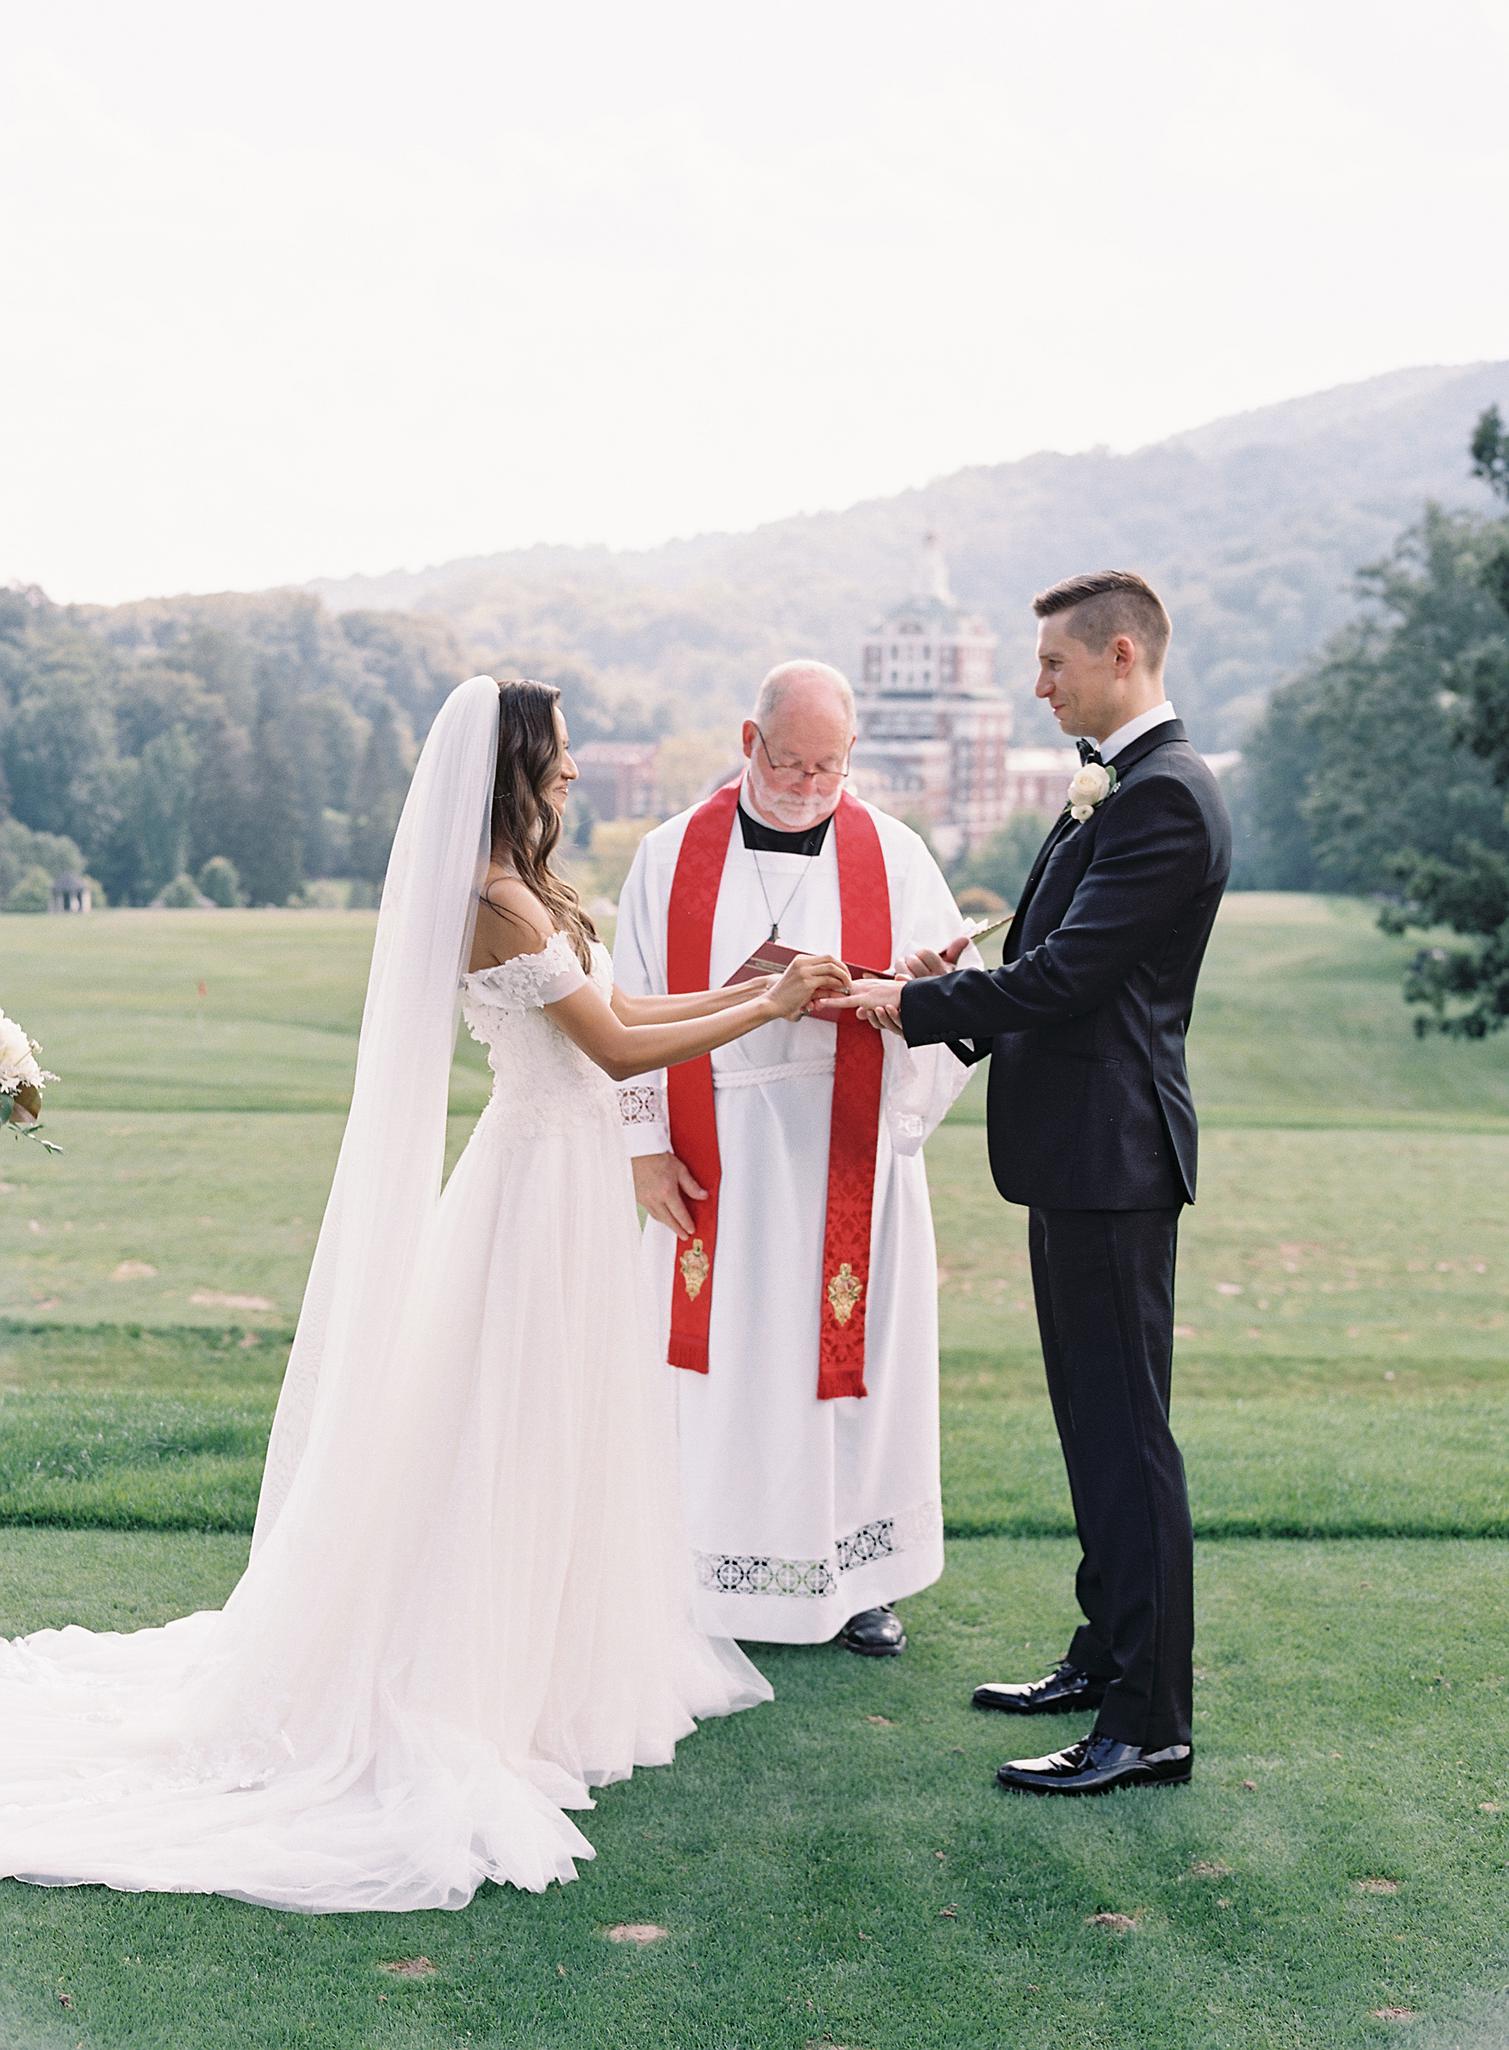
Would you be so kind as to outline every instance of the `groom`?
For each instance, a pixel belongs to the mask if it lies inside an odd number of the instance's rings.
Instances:
[[[917,980],[856,982],[846,1003],[918,1046],[945,1041],[965,1063],[991,1057],[987,1117],[991,1169],[1002,1197],[1029,1207],[1029,1245],[1042,1350],[1083,1554],[1075,1588],[1085,1619],[1055,1671],[1039,1681],[978,1687],[976,1705],[1019,1715],[1095,1710],[1091,1734],[1057,1752],[1000,1766],[1003,1787],[1034,1793],[1082,1795],[1191,1777],[1192,1534],[1182,1461],[1168,1424],[1178,1212],[1195,1197],[1196,1122],[1184,1054],[1197,977],[1230,867],[1230,822],[1216,782],[1166,699],[1162,674],[1171,625],[1160,599],[1139,575],[1110,571],[1070,578],[1038,596],[1038,695],[1079,743],[1082,766],[1024,885],[998,970],[950,972],[958,947],[910,959]]]

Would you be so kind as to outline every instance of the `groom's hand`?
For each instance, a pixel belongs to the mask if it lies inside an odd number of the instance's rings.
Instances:
[[[952,941],[939,953],[922,947],[906,958],[906,967],[912,977],[928,977],[946,974],[953,970],[970,942],[970,935],[964,934]]]
[[[669,1152],[635,1157],[632,1163],[636,1199],[652,1218],[684,1237],[692,1235],[694,1221],[686,1199],[703,1200],[708,1193],[675,1155]]]

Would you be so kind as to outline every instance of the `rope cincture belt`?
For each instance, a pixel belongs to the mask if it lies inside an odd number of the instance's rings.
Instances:
[[[762,1067],[715,1069],[713,1075],[715,1091],[733,1088],[756,1086],[792,1080],[801,1080],[835,1073],[835,1057],[820,1057],[813,1059]]]

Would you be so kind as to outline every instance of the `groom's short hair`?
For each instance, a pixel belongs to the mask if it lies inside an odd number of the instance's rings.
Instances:
[[[1170,617],[1158,595],[1144,578],[1132,571],[1112,570],[1072,576],[1035,596],[1032,609],[1040,619],[1071,611],[1075,614],[1067,630],[1088,646],[1102,649],[1117,634],[1126,634],[1137,643],[1152,670],[1161,669],[1172,632]]]

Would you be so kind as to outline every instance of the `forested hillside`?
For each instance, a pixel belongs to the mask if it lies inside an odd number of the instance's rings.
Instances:
[[[352,877],[360,897],[379,882],[413,753],[446,689],[474,669],[542,674],[564,685],[576,739],[728,728],[769,663],[803,651],[853,667],[862,634],[881,609],[914,588],[921,535],[943,537],[958,598],[990,617],[1003,637],[1003,672],[1023,690],[1031,678],[1031,591],[1073,568],[1118,562],[1143,568],[1166,592],[1177,622],[1171,688],[1201,746],[1240,745],[1270,695],[1359,613],[1358,567],[1386,556],[1429,498],[1482,515],[1492,498],[1470,475],[1464,445],[1471,422],[1497,399],[1509,407],[1509,364],[1405,372],[1217,423],[1132,454],[1039,455],[1016,463],[970,469],[893,498],[634,553],[547,547],[299,590],[152,599],[110,608],[56,605],[37,589],[0,590],[0,906],[44,905],[50,877],[78,866],[116,901],[148,903],[162,891],[283,904],[311,877]]]
[[[891,498],[776,522],[746,534],[702,536],[639,552],[537,547],[381,577],[322,581],[313,586],[334,607],[385,606],[443,617],[470,647],[529,649],[544,668],[562,659],[593,670],[611,697],[627,694],[676,723],[741,710],[752,681],[770,662],[803,650],[852,666],[863,633],[886,604],[912,589],[922,534],[942,536],[958,598],[987,615],[1003,638],[1003,669],[1021,684],[1030,676],[1030,593],[1071,570],[1117,563],[1141,568],[1166,594],[1177,622],[1171,685],[1202,746],[1235,746],[1270,692],[1356,611],[1355,570],[1385,555],[1427,499],[1485,510],[1489,495],[1468,477],[1463,437],[1488,404],[1509,405],[1509,363],[1403,371],[1215,423],[1132,453],[1039,454],[1013,463],[970,468]]]
[[[0,590],[0,906],[20,892],[23,909],[61,868],[84,867],[114,901],[145,902],[187,872],[225,900],[283,904],[309,876],[348,875],[371,887],[382,874],[417,735],[422,735],[445,691],[466,671],[466,656],[453,632],[439,621],[356,611],[334,618],[311,593],[287,592],[156,601],[108,609],[54,605],[38,590]]]

